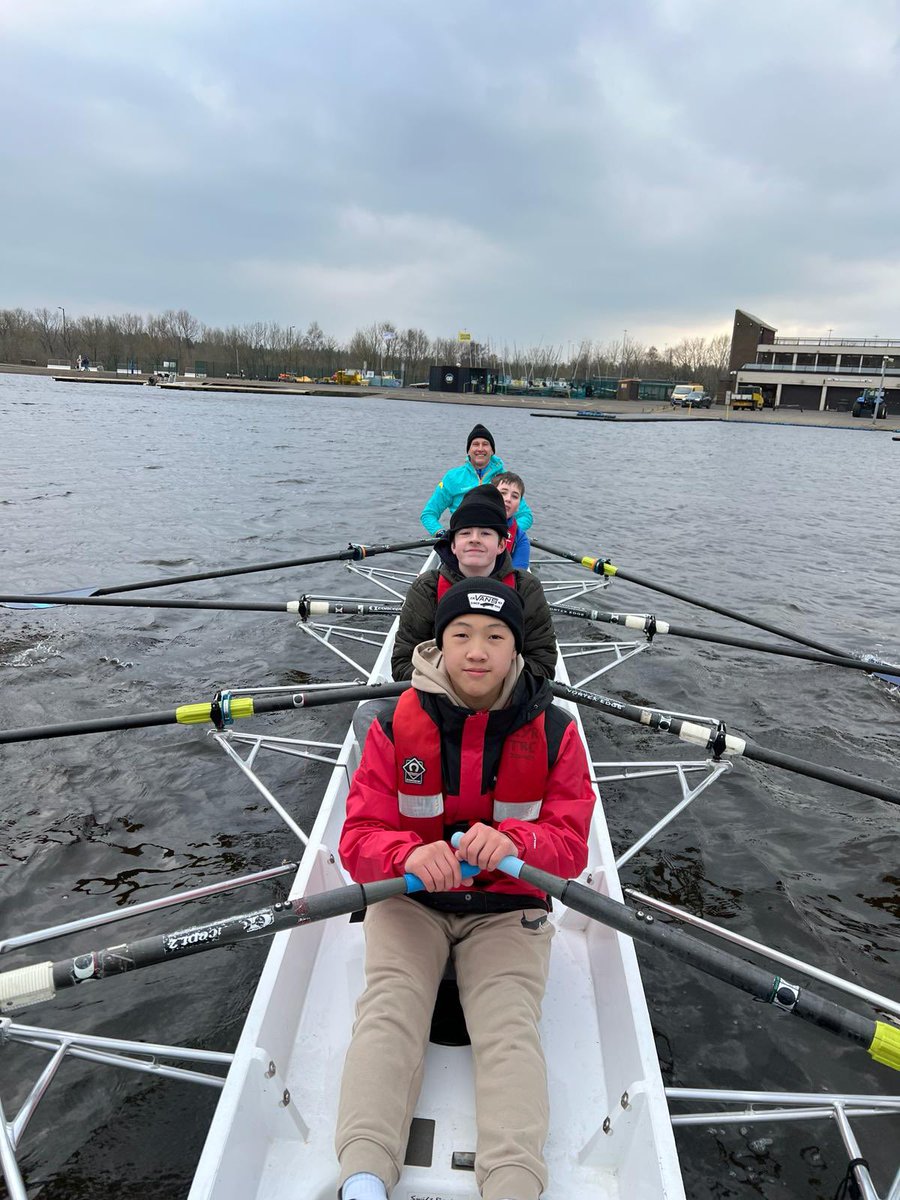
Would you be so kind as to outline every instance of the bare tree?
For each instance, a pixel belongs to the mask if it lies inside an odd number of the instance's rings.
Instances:
[[[44,307],[33,310],[32,317],[34,325],[34,331],[40,346],[48,358],[52,357],[59,329],[57,314]]]

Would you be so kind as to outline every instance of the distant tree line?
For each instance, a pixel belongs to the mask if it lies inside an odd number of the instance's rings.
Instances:
[[[0,362],[43,366],[52,362],[74,362],[79,354],[111,371],[124,366],[143,373],[161,369],[165,362],[176,362],[179,373],[203,369],[211,376],[242,375],[248,378],[273,379],[281,373],[325,377],[341,369],[390,373],[410,383],[427,380],[429,365],[483,365],[516,379],[540,380],[636,377],[702,383],[712,392],[725,371],[730,343],[727,333],[710,338],[688,337],[662,350],[627,337],[607,342],[584,340],[563,345],[512,346],[442,337],[431,338],[422,329],[402,329],[387,320],[357,330],[346,344],[324,332],[315,320],[305,328],[261,322],[223,328],[205,325],[186,310],[169,310],[157,315],[78,316],[44,307],[32,310],[0,308]]]

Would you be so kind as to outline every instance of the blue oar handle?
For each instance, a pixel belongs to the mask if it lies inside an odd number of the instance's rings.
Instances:
[[[522,860],[511,854],[501,859],[496,868],[515,878],[519,878],[523,864]],[[461,865],[464,877],[479,873],[479,869],[464,861]],[[463,835],[460,831],[452,835],[451,844],[457,849]]]
[[[406,882],[406,893],[409,894],[425,890],[423,882],[415,875],[411,873],[405,873],[404,878]],[[460,865],[462,875],[464,879],[472,877],[480,873],[480,868],[463,861]],[[454,834],[454,839],[461,837],[461,834]],[[517,859],[511,858],[509,861],[518,862]]]

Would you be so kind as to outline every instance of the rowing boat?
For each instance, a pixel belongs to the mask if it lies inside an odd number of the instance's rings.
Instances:
[[[0,597],[18,607],[43,608],[50,604],[221,608],[300,615],[299,629],[370,681],[369,687],[328,684],[249,689],[246,698],[222,692],[212,704],[0,732],[0,743],[175,723],[216,723],[212,738],[306,847],[291,892],[297,910],[320,906],[312,924],[292,920],[285,904],[104,951],[87,958],[63,960],[41,976],[69,986],[302,923],[274,940],[235,1053],[127,1041],[3,1022],[4,1036],[54,1054],[19,1113],[7,1125],[0,1112],[0,1155],[11,1198],[25,1200],[26,1190],[14,1158],[18,1142],[52,1077],[67,1055],[223,1090],[194,1178],[190,1199],[333,1197],[337,1172],[331,1141],[343,1054],[363,976],[360,925],[335,916],[361,907],[335,856],[350,777],[358,762],[367,709],[359,709],[341,745],[235,730],[232,719],[324,703],[353,704],[375,686],[385,694],[393,632],[348,624],[349,617],[394,615],[416,570],[370,566],[371,555],[421,548],[422,542],[379,547],[352,546],[338,554],[233,568],[224,574],[240,574],[292,564],[337,561],[389,594],[390,601],[307,596],[289,603],[120,599],[124,586],[39,596]],[[614,858],[602,806],[596,805],[588,868],[579,886],[549,877],[542,887],[563,902],[553,916],[557,928],[542,1025],[551,1087],[552,1121],[547,1153],[551,1182],[546,1198],[632,1196],[649,1200],[684,1196],[672,1127],[812,1121],[834,1124],[866,1200],[879,1200],[854,1129],[860,1116],[897,1121],[900,1101],[877,1076],[865,1093],[764,1092],[718,1087],[663,1087],[631,938],[654,943],[711,975],[867,1048],[875,1060],[900,1068],[900,1041],[896,1029],[810,996],[808,990],[687,936],[667,922],[686,924],[845,993],[897,1022],[900,1003],[644,894],[627,888],[638,912],[622,905],[617,871],[730,770],[735,753],[898,804],[897,789],[744,741],[710,718],[629,704],[598,695],[588,684],[650,648],[654,636],[667,633],[782,654],[789,650],[676,626],[652,617],[580,608],[616,577],[647,587],[651,581],[607,562],[543,546],[554,558],[533,563],[557,618],[599,621],[641,633],[635,641],[565,640],[561,623],[556,695],[678,736],[705,751],[699,757],[591,763],[601,792],[621,781],[674,781],[678,794],[670,810]],[[470,1053],[441,1005],[413,1130],[409,1159],[396,1197],[474,1200]],[[276,753],[329,762],[333,769],[309,836],[265,783],[262,761]],[[129,915],[268,880],[295,869],[293,863],[0,942],[0,952],[98,926]],[[797,656],[890,678],[898,668],[875,658],[853,659],[843,650],[657,584],[655,589],[798,641]],[[0,1003],[20,986],[13,972],[1,972]],[[354,660],[360,642],[377,647],[373,667]],[[589,673],[566,687],[571,662],[588,662]],[[559,576],[571,561],[588,570],[578,581]],[[900,1171],[885,1197],[900,1200]],[[217,572],[183,577],[178,582],[217,577]],[[47,989],[25,1003],[52,998]],[[586,741],[578,712],[568,707]],[[25,968],[26,992],[35,977]],[[322,902],[339,896],[339,908]]]
[[[361,924],[335,920],[277,937],[269,954],[197,1169],[189,1200],[295,1200],[334,1200],[338,1178],[333,1144],[341,1066],[352,1026],[355,999],[363,987],[363,940]],[[677,1200],[684,1192],[650,1023],[633,946],[628,939],[601,928],[570,910],[555,911],[557,929],[542,1021],[551,1097],[551,1127],[546,1150],[550,1181],[547,1200],[584,1196],[596,1200],[644,1197]],[[429,1045],[422,1091],[415,1111],[406,1166],[393,1196],[399,1200],[438,1196],[445,1200],[472,1200],[477,1195],[472,1167],[476,1144],[470,1047],[433,1042]],[[346,734],[290,895],[322,892],[348,882],[335,857],[350,779],[359,759],[364,705]],[[623,898],[601,803],[596,804],[591,833],[589,863],[582,881],[618,901]],[[388,678],[395,622],[369,677],[372,684]],[[452,1041],[454,1031],[438,1020],[432,1036]],[[567,684],[566,664],[560,656],[557,678]],[[565,705],[583,737],[578,709]]]

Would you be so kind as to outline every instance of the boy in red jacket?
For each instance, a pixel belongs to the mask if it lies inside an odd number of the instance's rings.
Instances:
[[[537,867],[569,878],[580,874],[587,862],[587,838],[595,796],[582,743],[573,720],[553,704],[549,683],[522,670],[523,610],[519,594],[495,579],[466,577],[448,590],[436,607],[434,639],[413,651],[413,688],[399,699],[391,718],[373,722],[349,793],[339,855],[353,879],[361,883],[410,872],[421,878],[426,892],[382,901],[366,913],[366,981],[343,1074],[336,1144],[344,1200],[383,1200],[398,1181],[421,1078],[434,1001],[448,955],[452,954],[475,1063],[478,1140],[475,1175],[484,1200],[537,1200],[547,1183],[542,1151],[549,1123],[546,1072],[538,1029],[552,934],[547,896],[495,868],[510,853]],[[462,880],[461,860],[481,868],[473,880]],[[450,835],[464,829],[459,849],[450,847]]]

